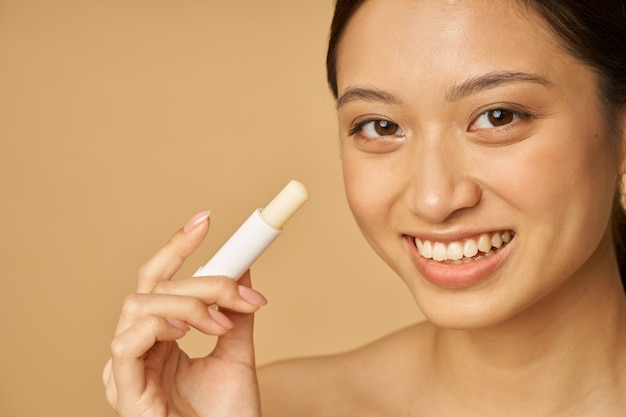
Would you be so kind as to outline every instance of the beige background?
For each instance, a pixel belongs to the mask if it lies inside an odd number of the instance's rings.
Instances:
[[[399,279],[374,256],[362,239],[350,215],[343,195],[333,101],[326,87],[324,69],[325,46],[332,9],[332,0],[205,1],[56,1],[0,0],[0,93],[1,275],[0,416],[112,416],[99,379],[122,298],[134,288],[135,270],[190,216],[203,208],[213,209],[213,225],[208,240],[181,272],[181,277],[192,274],[255,207],[263,206],[292,177],[307,183],[313,197],[253,269],[255,284],[271,301],[257,317],[257,350],[260,364],[286,357],[328,353],[352,348],[422,317]],[[194,355],[206,353],[213,341],[193,333],[182,342]]]

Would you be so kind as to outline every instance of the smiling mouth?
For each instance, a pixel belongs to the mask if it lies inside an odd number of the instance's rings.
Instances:
[[[452,265],[463,264],[473,262],[490,257],[506,246],[515,236],[515,232],[510,230],[491,233],[484,233],[473,238],[469,238],[462,241],[455,241],[446,243],[414,238],[415,245],[420,256],[424,258]]]

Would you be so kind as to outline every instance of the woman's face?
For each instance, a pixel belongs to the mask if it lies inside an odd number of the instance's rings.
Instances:
[[[369,0],[361,7],[348,26],[338,52],[338,108],[345,182],[348,200],[359,226],[374,249],[404,279],[427,317],[442,325],[465,328],[500,323],[570,283],[581,282],[612,263],[612,244],[608,225],[620,162],[602,127],[601,113],[592,72],[560,49],[554,36],[543,25],[541,19],[512,2],[464,1]]]

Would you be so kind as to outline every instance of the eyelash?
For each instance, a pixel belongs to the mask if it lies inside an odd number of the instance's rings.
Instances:
[[[375,123],[384,122],[389,123],[395,126],[397,130],[403,132],[401,127],[397,124],[388,120],[384,119],[367,119],[358,122],[352,127],[348,133],[349,136],[353,136],[360,132],[362,132],[365,126],[371,123]],[[396,135],[381,135],[378,137],[393,136],[398,136]],[[362,136],[366,138],[370,138],[367,134]]]
[[[482,110],[477,116],[471,119],[469,131],[476,131],[493,130],[497,131],[511,129],[512,124],[517,121],[523,121],[536,116],[530,112],[522,110],[518,108],[514,108],[503,106],[499,107],[494,107],[486,110]],[[486,117],[495,112],[502,112],[510,114],[513,118],[510,122],[500,126],[496,125],[488,121],[492,126],[490,127],[475,127],[475,126],[481,118]]]
[[[536,115],[528,111],[512,106],[501,106],[499,107],[494,107],[484,110],[484,109],[476,116],[471,119],[469,131],[485,131],[490,130],[496,132],[510,129],[513,123],[517,121],[523,121],[532,118],[536,118]],[[360,133],[368,124],[373,123],[387,122],[395,126],[396,130],[402,132],[399,134],[373,136],[364,134],[359,135],[363,139],[368,140],[384,138],[392,138],[400,136],[404,134],[403,130],[398,124],[383,118],[375,118],[373,119],[367,119],[357,122],[348,132],[348,136],[354,136]],[[510,114],[513,119],[509,122],[500,126],[494,125],[490,122],[492,127],[474,127],[480,119],[486,117],[495,112],[502,112],[506,114]]]

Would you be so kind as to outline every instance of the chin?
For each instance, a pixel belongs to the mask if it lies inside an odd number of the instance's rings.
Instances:
[[[472,311],[468,312],[464,311],[453,311],[441,312],[443,311],[427,312],[422,310],[426,318],[430,323],[439,328],[453,330],[475,330],[491,328],[500,324],[507,320],[504,318],[497,318],[493,315],[486,312],[482,312]]]
[[[489,328],[503,324],[519,314],[523,307],[514,307],[522,301],[516,300],[516,296],[509,294],[504,294],[498,290],[496,285],[482,286],[478,288],[458,290],[434,288],[428,284],[416,285],[408,285],[418,306],[428,321],[438,327],[455,330],[472,330]]]

